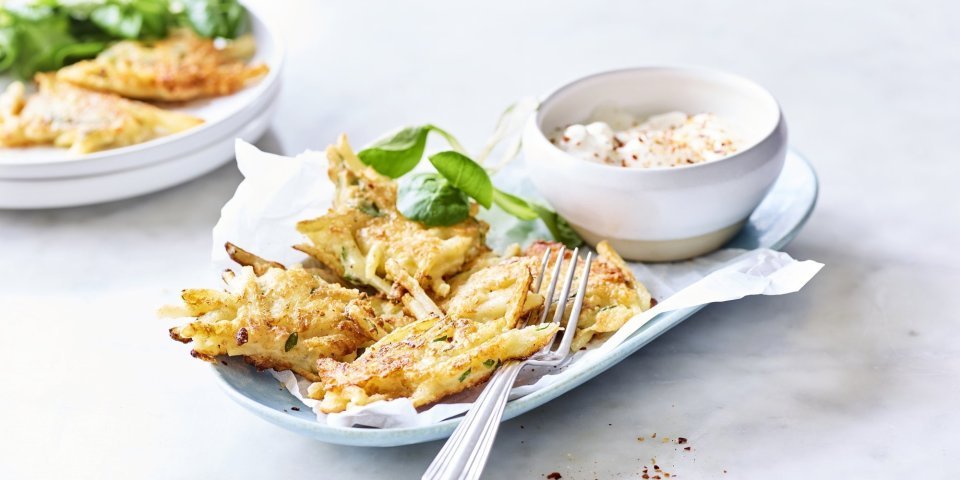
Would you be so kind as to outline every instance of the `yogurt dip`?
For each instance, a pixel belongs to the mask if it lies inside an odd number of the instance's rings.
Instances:
[[[584,160],[616,166],[637,168],[678,167],[712,161],[729,156],[740,149],[740,142],[723,121],[712,113],[689,114],[675,111],[651,116],[643,120],[618,108],[602,107],[595,110],[586,123],[570,125],[552,137],[551,142],[562,150]]]

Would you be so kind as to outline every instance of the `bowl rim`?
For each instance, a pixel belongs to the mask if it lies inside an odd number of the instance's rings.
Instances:
[[[544,142],[566,160],[572,161],[599,172],[634,172],[638,175],[652,175],[715,168],[734,159],[745,157],[773,136],[785,123],[782,107],[776,98],[769,90],[758,83],[742,75],[708,67],[681,65],[648,65],[607,70],[580,77],[550,91],[541,100],[534,115],[530,118],[530,126],[537,131],[537,140]],[[548,138],[541,125],[543,110],[543,106],[556,99],[558,95],[582,83],[604,76],[632,73],[657,72],[658,71],[669,71],[689,73],[704,77],[724,78],[726,80],[743,84],[754,89],[769,100],[776,109],[776,119],[759,139],[743,149],[718,159],[691,165],[656,167],[630,168],[588,161],[577,157],[559,148]]]

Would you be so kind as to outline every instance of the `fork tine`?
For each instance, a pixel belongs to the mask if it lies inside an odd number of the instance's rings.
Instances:
[[[578,254],[579,250],[578,248],[574,249],[568,269],[566,277],[562,286],[560,296],[559,296],[555,315],[553,321],[553,323],[559,324],[560,323],[565,312],[565,307],[569,299],[570,288],[572,284],[579,258]]]
[[[589,251],[584,262],[583,272],[581,276],[580,281],[572,309],[568,319],[565,331],[558,349],[558,353],[565,355],[569,352],[576,329],[583,303],[587,286],[591,266],[593,259],[593,253]]]
[[[540,269],[538,274],[534,281],[533,291],[539,293],[542,283],[543,278],[546,271],[550,256],[552,251],[548,248],[541,259],[540,265]]]
[[[534,284],[532,286],[532,291],[539,293],[542,285],[542,283],[552,251],[550,248],[547,248],[542,257],[540,263],[540,268],[538,273],[534,280]],[[525,316],[520,325],[521,327],[527,327],[534,314],[530,314]]]
[[[555,314],[552,323],[560,325],[565,312],[567,303],[569,300],[569,293],[570,289],[579,259],[579,249],[575,249],[572,254],[566,277],[561,288],[561,293],[558,299]],[[556,332],[553,338],[538,353],[538,355],[550,355],[553,344],[556,337]],[[565,329],[561,342],[567,339],[571,334],[569,329]],[[566,351],[558,350],[557,353],[564,355]]]
[[[561,247],[558,252],[557,257],[557,261],[553,269],[550,282],[546,293],[544,296],[544,302],[542,311],[538,323],[543,323],[546,319],[549,313],[549,309],[553,301],[553,297],[557,283],[563,259],[566,251],[566,247]]]

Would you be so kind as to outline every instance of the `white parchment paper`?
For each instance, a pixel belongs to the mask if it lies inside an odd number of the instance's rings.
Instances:
[[[766,249],[747,250],[727,249],[686,262],[663,264],[630,263],[633,271],[659,301],[657,306],[632,319],[608,339],[574,355],[568,363],[556,369],[524,368],[511,395],[515,398],[548,386],[600,360],[656,315],[670,311],[712,303],[736,300],[751,295],[781,295],[798,291],[822,268],[822,264],[812,261],[797,261],[784,253]],[[221,217],[213,231],[212,259],[215,267],[221,269],[234,267],[222,247],[229,241],[260,256],[288,264],[304,261],[307,257],[290,247],[303,240],[295,228],[296,222],[321,215],[329,208],[334,188],[326,175],[327,163],[324,153],[308,151],[295,157],[288,157],[261,152],[256,147],[239,140],[235,146],[238,165],[245,178],[221,212]],[[415,409],[409,399],[382,401],[336,414],[324,414],[317,409],[318,402],[306,397],[308,382],[289,372],[271,372],[291,393],[316,412],[318,421],[337,426],[359,425],[384,428],[411,427],[433,424],[465,412],[482,387],[474,388],[451,397],[420,412]],[[520,222],[492,209],[482,215],[491,225],[488,242],[496,249],[510,243],[521,243],[537,238],[549,238],[547,232],[535,222]],[[512,165],[494,179],[499,187],[527,196],[535,196],[520,167]]]

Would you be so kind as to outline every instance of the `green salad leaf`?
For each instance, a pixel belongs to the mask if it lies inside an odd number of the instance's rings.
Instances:
[[[362,162],[374,168],[377,172],[394,179],[401,177],[412,170],[420,162],[425,149],[429,126],[416,126],[404,128],[375,142],[370,146],[360,151],[357,156]]]
[[[358,152],[359,159],[364,163],[371,166],[380,173],[394,179],[398,178],[413,170],[422,159],[427,142],[428,134],[433,131],[442,136],[448,142],[455,152],[466,156],[464,149],[454,136],[442,129],[433,125],[428,124],[424,125],[405,127],[376,141],[368,147]]]
[[[131,0],[127,2],[109,2],[95,8],[89,13],[89,20],[95,25],[111,36],[124,39],[159,38],[166,36],[169,27],[174,24],[175,20],[166,1],[150,0]],[[202,36],[211,37],[215,35],[207,35],[195,29]],[[71,12],[75,18],[80,15],[76,12]]]
[[[208,37],[236,38],[246,27],[246,17],[244,8],[235,0],[181,0],[187,22],[198,34]]]
[[[519,197],[500,190],[494,190],[494,201],[501,209],[519,219],[528,220],[540,219],[551,233],[555,240],[561,242],[571,249],[583,245],[584,241],[562,217],[550,208],[535,202],[531,202]]]
[[[583,240],[564,218],[551,209],[541,204],[531,202],[530,205],[536,212],[538,216],[543,222],[551,233],[555,240],[561,242],[569,248],[574,248],[584,244]]]
[[[494,196],[494,188],[491,180],[486,171],[478,164],[465,155],[455,151],[444,151],[431,156],[429,160],[441,175],[445,177],[450,184],[464,192],[486,208],[491,208]]]
[[[90,42],[76,43],[62,47],[58,50],[54,59],[54,63],[60,65],[65,65],[74,61],[94,56],[105,49],[108,43],[104,42],[92,41]]]
[[[5,71],[10,69],[17,57],[18,52],[14,50],[16,39],[16,30],[9,27],[0,27],[0,71]]]
[[[144,21],[143,16],[136,11],[128,6],[123,6],[116,4],[108,4],[94,10],[90,16],[91,21],[108,33],[120,38],[131,39],[136,39],[140,37]]]
[[[521,198],[495,188],[493,196],[494,203],[503,210],[513,216],[522,220],[534,220],[540,217],[538,213],[529,202]]]
[[[466,193],[450,184],[443,176],[433,173],[421,173],[402,179],[398,190],[397,205],[398,210],[406,217],[430,227],[439,226],[452,226],[465,220],[469,217],[470,209],[470,200]]]
[[[438,173],[421,173],[408,178],[401,179],[397,203],[398,209],[404,216],[428,226],[450,226],[469,218],[470,197],[483,207],[488,209],[495,205],[510,215],[524,221],[541,220],[555,239],[570,247],[579,246],[584,242],[564,219],[549,208],[495,188],[487,170],[467,155],[464,148],[449,132],[430,124],[403,128],[378,140],[357,154],[360,160],[382,174],[395,179],[400,178],[414,170],[423,158],[430,132],[435,132],[444,138],[453,149],[430,155],[429,160]],[[492,145],[488,143],[487,150],[492,149]]]
[[[466,155],[466,151],[464,148],[454,136],[448,132],[434,125],[427,125],[426,128],[439,134],[447,141],[456,152]]]
[[[54,69],[59,67],[57,59],[63,56],[60,52],[79,42],[69,33],[70,23],[68,18],[56,15],[52,9],[43,7],[24,7],[8,13],[11,24],[7,27],[4,27],[11,39],[10,50],[3,53],[13,57],[12,66],[14,73],[23,78],[30,76],[33,72]]]
[[[113,42],[126,39],[146,40],[164,38],[172,27],[188,26],[202,36],[210,38],[216,37],[235,38],[247,29],[247,13],[237,0],[93,0],[85,1],[35,0],[25,3],[0,4],[0,73],[9,71],[24,79],[32,77],[37,72],[55,70],[76,61],[96,56]]]

